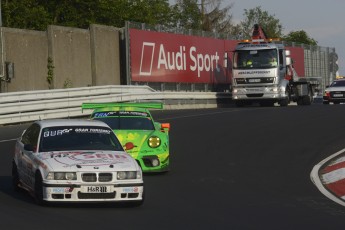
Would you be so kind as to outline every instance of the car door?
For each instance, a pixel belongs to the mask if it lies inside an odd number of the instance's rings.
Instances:
[[[37,154],[37,150],[38,139],[40,131],[40,127],[38,124],[34,123],[25,131],[20,139],[17,143],[16,149],[18,150],[17,157],[18,169],[19,177],[22,183],[28,187],[33,189],[35,175],[35,171],[36,167],[34,163],[35,154]]]

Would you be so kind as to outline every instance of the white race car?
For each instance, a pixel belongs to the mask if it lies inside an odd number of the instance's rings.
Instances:
[[[67,119],[53,119],[49,120],[36,121],[25,130],[20,138],[16,142],[12,170],[13,187],[17,190],[24,187],[33,196],[38,204],[42,204],[50,202],[130,202],[135,205],[141,205],[144,201],[144,184],[141,169],[135,159],[125,152],[114,133],[105,123],[98,121]]]

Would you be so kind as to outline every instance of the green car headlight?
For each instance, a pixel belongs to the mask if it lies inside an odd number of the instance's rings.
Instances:
[[[121,171],[117,172],[117,179],[119,180],[134,179],[141,178],[141,174],[140,171]]]
[[[154,148],[159,147],[161,143],[161,139],[160,138],[156,136],[151,136],[153,137],[150,137],[148,141],[148,145],[152,148]]]
[[[76,180],[77,178],[76,173],[74,172],[49,172],[47,176],[47,180]]]

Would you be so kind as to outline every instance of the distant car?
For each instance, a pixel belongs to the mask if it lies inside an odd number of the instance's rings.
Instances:
[[[327,86],[324,92],[323,99],[323,104],[331,104],[329,103],[337,104],[345,102],[345,79],[337,79],[332,82],[331,85]]]
[[[155,122],[149,110],[150,108],[161,109],[163,108],[163,104],[159,102],[155,103],[151,102],[152,103],[82,103],[82,109],[94,109],[91,115],[91,119],[100,120],[108,124],[114,132],[122,144],[126,152],[136,159],[144,172],[165,172],[170,170],[169,165],[169,136],[170,124]]]
[[[120,143],[110,128],[104,123],[100,121],[69,119],[54,119],[33,122],[16,141],[14,156],[12,164],[12,180],[15,190],[22,188],[28,191],[35,199],[38,204],[54,202],[129,202],[133,205],[141,205],[144,201],[144,185],[141,168],[131,156],[125,152]]]

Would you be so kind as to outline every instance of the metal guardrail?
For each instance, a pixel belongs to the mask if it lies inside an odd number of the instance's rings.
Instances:
[[[87,110],[82,111],[81,106],[82,102],[117,102],[140,101],[154,100],[155,101],[163,101],[166,109],[191,108],[207,108],[216,107],[219,99],[231,100],[231,95],[228,93],[202,92],[162,92],[156,91],[147,86],[99,86],[95,87],[89,87],[49,90],[29,91],[10,93],[4,93],[0,94],[0,125],[20,123],[28,122],[40,119],[62,118],[86,116],[90,115],[91,111]]]

